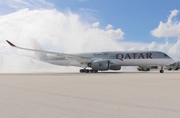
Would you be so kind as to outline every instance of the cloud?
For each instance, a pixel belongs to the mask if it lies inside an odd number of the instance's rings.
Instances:
[[[180,39],[178,39],[176,43],[170,46],[171,47],[167,49],[166,47],[166,49],[168,53],[169,53],[171,57],[177,61],[179,61],[180,59]]]
[[[98,22],[95,22],[95,24],[94,22],[92,26],[95,28],[98,27],[100,23]]]
[[[179,12],[179,11],[175,9],[176,10],[171,11],[171,13],[169,17],[168,16],[168,21],[164,23],[163,21],[160,21],[160,23],[158,27],[151,31],[151,34],[154,36],[159,38],[164,37],[166,38],[171,37],[180,37],[180,21],[179,21],[176,19],[175,18]]]
[[[176,44],[175,44],[170,48],[169,53],[176,55],[178,55],[179,58],[180,56],[180,39],[178,39]]]
[[[158,42],[153,41],[148,47],[149,50],[157,50],[157,46],[158,48],[157,43]]]
[[[110,24],[108,24],[106,28],[106,30],[113,29],[113,26]]]
[[[80,21],[79,16],[79,15],[68,12],[70,13],[65,14],[54,9],[55,10],[34,10],[24,9],[7,15],[1,16],[0,23],[0,33],[3,34],[0,39],[0,42],[5,41],[3,40],[8,39],[19,44],[20,45],[29,46],[28,41],[29,39],[33,38],[38,39],[39,42],[47,47],[57,47],[60,49],[57,51],[70,52],[80,52],[95,51],[109,50],[117,49],[115,50],[121,49],[121,48],[117,46],[117,41],[114,40],[119,40],[123,39],[124,32],[119,28],[118,29],[114,29],[106,30],[92,27],[92,25],[88,23],[84,23]]]
[[[80,16],[82,21],[83,18],[84,21],[93,22],[100,20],[98,18],[99,16],[100,18],[99,13],[98,11],[94,9],[84,8],[79,8],[79,12],[78,10],[79,13],[78,13]]]
[[[161,45],[160,48],[160,50],[164,51],[168,53],[174,57],[175,59],[179,59],[180,57],[180,21],[176,19],[177,14],[178,16],[179,10],[173,9],[175,10],[170,11],[171,13],[168,17],[168,18],[167,22],[160,21],[160,23],[158,27],[151,31],[151,34],[156,37],[161,38],[166,38],[166,43],[165,45]],[[167,40],[169,38],[174,38],[172,37],[177,38],[177,43],[173,44],[171,44],[171,47],[168,41]]]
[[[46,8],[54,8],[54,5],[51,3],[45,1],[47,0],[4,0],[0,2],[0,4],[7,6],[14,9],[19,10],[25,8],[30,8],[34,9],[37,8],[35,9]]]

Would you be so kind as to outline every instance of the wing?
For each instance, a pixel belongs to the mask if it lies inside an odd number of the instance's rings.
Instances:
[[[53,52],[41,50],[32,49],[24,48],[17,46],[10,42],[11,41],[6,40],[9,45],[16,48],[29,51],[37,52],[41,52],[42,53],[54,55],[59,57],[63,57],[67,59],[75,60],[81,63],[88,63],[92,61],[91,58],[79,56],[77,55],[68,54]]]

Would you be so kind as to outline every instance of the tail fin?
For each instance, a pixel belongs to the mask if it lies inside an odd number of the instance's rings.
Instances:
[[[37,50],[41,50],[44,51],[44,50],[41,46],[37,41],[36,39],[31,39],[31,41],[33,48]],[[35,52],[35,56],[36,55],[38,59],[45,59],[47,57],[46,53],[39,52]]]

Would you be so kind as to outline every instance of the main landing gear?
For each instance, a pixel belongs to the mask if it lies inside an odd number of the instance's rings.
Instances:
[[[163,66],[162,68],[161,66],[160,73],[164,73]]]
[[[80,73],[97,73],[98,71],[99,70],[95,70],[89,69],[91,70],[87,69],[80,69]]]

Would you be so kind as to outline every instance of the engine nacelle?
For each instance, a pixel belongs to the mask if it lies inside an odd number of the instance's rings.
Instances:
[[[110,64],[109,60],[96,60],[91,63],[91,68],[94,70],[108,70],[109,68],[109,62]]]
[[[121,66],[110,66],[110,68],[108,69],[113,70],[121,70]]]

